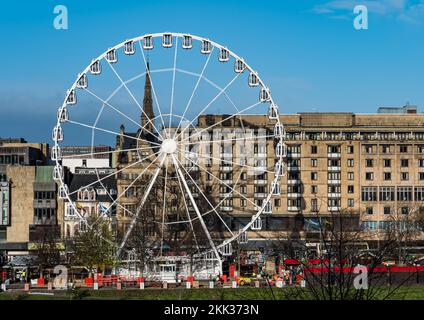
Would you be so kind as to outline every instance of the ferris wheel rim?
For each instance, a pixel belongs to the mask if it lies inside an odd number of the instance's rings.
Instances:
[[[147,37],[157,38],[166,35],[181,38],[185,36],[190,36],[193,40],[202,41],[207,41],[215,48],[226,50],[230,56],[237,60],[242,61],[245,66],[245,69],[257,76],[260,86],[267,92],[269,99],[267,102],[270,105],[276,105],[268,87],[256,71],[254,71],[246,61],[242,58],[226,47],[219,44],[207,38],[185,33],[166,32],[147,34],[128,39],[106,50],[96,58],[86,67],[82,73],[79,73],[77,79],[68,90],[61,108],[67,107],[68,105],[67,101],[71,91],[77,89],[78,80],[81,74],[88,74],[93,61],[98,61],[106,59],[106,54],[111,50],[117,50],[123,47],[128,41],[137,42],[141,45],[141,41]],[[216,248],[220,249],[226,245],[237,240],[240,234],[248,231],[251,227],[254,221],[258,219],[263,214],[266,204],[270,202],[273,195],[273,189],[271,189],[264,201],[265,205],[261,206],[256,214],[252,215],[252,219],[246,226],[239,230],[239,234],[235,235],[219,244],[216,244]],[[81,221],[82,221],[89,227],[86,218],[79,214],[79,210],[75,210]],[[273,136],[280,141],[284,141],[284,137],[281,131],[278,136]],[[66,185],[62,176],[58,178],[58,183],[62,186]],[[274,157],[279,160],[282,165],[284,156],[280,155]],[[274,182],[279,181],[281,177],[277,175],[271,180]],[[54,139],[54,147],[58,147],[59,143],[58,139]],[[71,205],[75,205],[73,202],[67,193],[67,199]],[[276,120],[275,118],[276,123],[281,124],[279,112]],[[62,166],[60,163],[60,159],[55,160],[57,166]],[[59,118],[57,120],[56,126],[60,126],[61,122]],[[274,186],[273,182],[270,186]]]

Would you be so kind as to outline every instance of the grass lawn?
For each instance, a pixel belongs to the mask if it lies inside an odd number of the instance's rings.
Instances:
[[[135,300],[235,300],[276,300],[296,299],[297,294],[302,293],[302,299],[306,299],[307,295],[306,289],[292,288],[285,288],[281,289],[273,288],[272,293],[269,288],[240,288],[236,289],[228,288],[223,289],[219,288],[213,289],[208,289],[204,288],[198,289],[192,289],[179,288],[175,289],[148,289],[144,290],[130,289],[122,290],[102,289],[97,291],[81,289],[74,291],[55,291],[53,296],[39,295],[33,295],[20,291],[0,293],[0,300]],[[424,286],[409,286],[400,288],[390,299],[395,300],[424,300]],[[381,297],[385,296],[388,289],[384,288],[380,290],[381,292]]]

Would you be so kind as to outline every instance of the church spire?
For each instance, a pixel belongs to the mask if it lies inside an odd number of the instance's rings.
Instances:
[[[146,77],[144,89],[143,107],[143,111],[144,111],[141,116],[141,124],[143,128],[144,126],[146,133],[148,129],[148,131],[153,132],[153,124],[152,124],[154,117],[153,104],[151,89],[150,68],[149,62],[147,59],[147,64]],[[152,122],[149,123],[149,119]]]

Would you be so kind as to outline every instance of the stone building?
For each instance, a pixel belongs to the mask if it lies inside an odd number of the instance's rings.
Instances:
[[[363,239],[371,243],[379,238],[379,234],[395,223],[403,224],[403,228],[415,228],[415,224],[406,217],[422,215],[424,208],[424,114],[417,113],[413,107],[393,109],[382,108],[375,114],[333,113],[302,113],[280,116],[285,129],[287,150],[285,174],[281,181],[281,193],[273,196],[269,206],[269,213],[262,215],[260,226],[248,232],[249,239],[288,239],[296,230],[296,236],[306,241],[308,233],[315,230],[320,220],[347,213],[353,228],[362,228]],[[228,226],[235,232],[249,221],[271,189],[271,182],[274,178],[275,160],[275,140],[268,140],[262,148],[253,138],[251,154],[253,165],[266,168],[262,174],[252,176],[241,174],[234,144],[225,152],[223,144],[214,150],[211,141],[211,161],[195,168],[197,180],[204,190],[209,190],[210,197],[221,203],[219,211]],[[195,128],[202,129],[211,127],[210,136],[220,136],[223,131],[236,135],[240,125],[231,115],[201,115]],[[243,126],[245,133],[260,136],[274,129],[267,116],[249,115],[243,117]],[[142,168],[135,166],[128,170],[123,170],[118,179],[118,196],[124,189],[139,173]],[[138,199],[136,190],[128,197],[121,197],[122,205],[134,211]],[[133,151],[131,155],[125,154],[124,161],[118,161],[122,167],[147,155]],[[124,145],[132,142],[122,136],[118,138],[117,149],[133,148],[137,145]],[[191,163],[182,157],[180,161],[189,168]],[[237,180],[237,190],[231,190],[231,185]],[[207,170],[216,178],[207,179]],[[417,240],[422,237],[422,232],[418,231]],[[229,161],[219,161],[229,156]],[[191,144],[186,150],[193,149]]]
[[[70,198],[74,205],[65,200],[64,203],[64,235],[66,239],[71,239],[80,230],[84,230],[85,225],[78,216],[76,210],[85,218],[94,217],[98,219],[105,219],[111,223],[111,228],[116,212],[116,206],[114,202],[116,198],[116,180],[114,174],[115,169],[107,168],[98,169],[94,168],[89,168],[83,169],[76,169],[75,173],[71,175],[69,188]]]
[[[57,240],[60,241],[61,233],[63,229],[63,204],[57,198],[57,184],[52,180],[53,166],[8,166],[6,171],[8,179],[9,190],[8,197],[9,215],[6,223],[0,227],[1,232],[0,249],[9,256],[28,254],[33,246],[33,242],[38,240],[37,236],[42,228],[50,228],[56,235]]]
[[[22,139],[0,139],[0,253],[11,256],[28,254],[41,228],[53,228],[57,239],[60,240],[63,221],[63,206],[57,198],[57,186],[53,179],[53,167],[47,165],[49,161],[49,144],[37,143],[29,143]]]

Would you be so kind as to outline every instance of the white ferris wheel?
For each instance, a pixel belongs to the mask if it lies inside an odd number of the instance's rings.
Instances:
[[[90,228],[94,222],[81,209],[76,196],[79,190],[92,187],[102,191],[107,214],[116,220],[120,234],[114,242],[118,257],[133,251],[131,238],[140,230],[136,225],[148,214],[149,236],[142,239],[150,246],[151,259],[171,258],[188,250],[189,244],[194,247],[194,257],[215,259],[220,268],[225,257],[233,255],[233,246],[247,243],[251,232],[261,230],[263,217],[272,212],[273,199],[280,195],[280,180],[284,173],[284,158],[286,154],[285,132],[275,103],[267,86],[246,61],[227,48],[206,38],[182,33],[157,33],[144,35],[127,40],[105,51],[80,72],[71,87],[67,90],[64,101],[57,111],[57,121],[52,134],[54,142],[51,155],[55,163],[54,178],[59,184],[59,196],[71,206],[80,222]],[[87,146],[89,151],[82,155],[88,160],[108,156],[113,159],[115,171],[103,175],[96,169],[96,177],[74,191],[65,174],[63,147],[72,145]],[[117,193],[110,192],[103,182],[112,177],[117,179]],[[97,145],[114,146],[111,150],[97,152]]]

